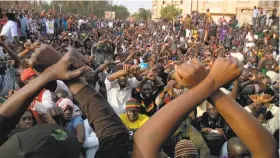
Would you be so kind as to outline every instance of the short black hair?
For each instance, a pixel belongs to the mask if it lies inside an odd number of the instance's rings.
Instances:
[[[16,21],[16,17],[14,13],[6,13],[5,15],[7,16],[8,20]]]

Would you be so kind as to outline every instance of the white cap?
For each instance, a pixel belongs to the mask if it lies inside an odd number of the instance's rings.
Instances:
[[[279,78],[279,74],[273,71],[267,71],[266,76],[268,76],[270,78],[271,82],[271,83],[275,83]]]

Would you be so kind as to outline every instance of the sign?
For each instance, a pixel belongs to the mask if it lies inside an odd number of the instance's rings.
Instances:
[[[105,11],[105,17],[104,15],[105,19],[110,20],[114,20],[115,18],[115,12],[109,11]]]

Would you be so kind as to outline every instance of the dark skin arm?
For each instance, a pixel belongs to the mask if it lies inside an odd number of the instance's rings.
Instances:
[[[20,63],[21,58],[11,49],[3,43],[0,43],[0,44],[7,52],[12,58],[14,60],[18,63],[19,61]]]
[[[81,124],[77,125],[76,129],[77,137],[78,141],[82,144],[84,143],[85,137],[85,129],[84,124]]]
[[[108,76],[107,79],[111,82],[119,78],[128,74],[128,72],[124,70],[120,70]]]
[[[186,64],[179,69],[177,65],[177,74],[176,81],[181,84],[188,88],[190,88],[198,83],[199,84],[172,101],[162,108],[154,115],[138,130],[134,136],[134,146],[133,157],[137,158],[141,157],[153,158],[158,156],[159,150],[161,145],[167,138],[171,134],[176,130],[181,122],[193,109],[222,85],[235,78],[239,76],[241,72],[237,67],[231,59],[227,61],[221,58],[216,60],[215,65],[214,63],[215,70],[212,69],[208,76],[202,81],[202,78],[206,77],[207,71],[200,65],[194,66],[194,63]],[[221,66],[225,71],[222,70],[222,72],[231,72],[232,74],[227,76],[223,75],[217,75],[221,73]],[[183,74],[179,75],[181,71],[185,71]],[[161,131],[159,135],[158,131]]]
[[[268,157],[272,158],[277,157],[277,144],[273,137],[259,122],[254,116],[245,111],[246,110],[232,99],[224,94],[220,91],[216,91],[210,98],[209,100],[216,108],[237,135],[242,141],[249,149],[252,153],[254,158],[259,158]],[[251,130],[245,130],[249,128]],[[254,130],[256,132],[250,132]],[[238,117],[235,115],[238,114]]]

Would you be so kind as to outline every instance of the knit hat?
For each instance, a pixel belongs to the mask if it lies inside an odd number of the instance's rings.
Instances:
[[[21,74],[21,81],[23,82],[31,77],[36,75],[36,73],[32,68],[28,68],[24,70]]]
[[[126,102],[126,109],[131,109],[140,108],[140,103],[138,102],[139,101],[133,98],[132,98],[130,99]]]
[[[175,152],[174,157],[177,158],[184,156],[190,155],[194,155],[198,156],[198,153],[196,148],[192,142],[188,140],[184,139],[180,141],[176,144],[175,148]]]
[[[70,99],[66,98],[62,98],[60,99],[56,102],[56,106],[62,108],[63,111],[69,106],[73,108],[74,108],[74,104],[73,103]]]

